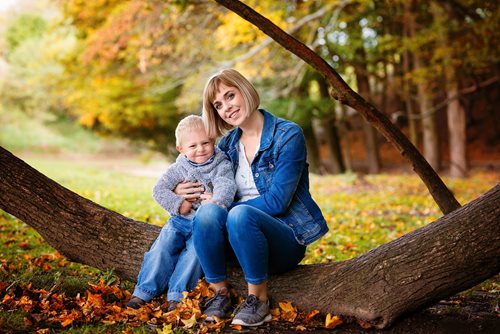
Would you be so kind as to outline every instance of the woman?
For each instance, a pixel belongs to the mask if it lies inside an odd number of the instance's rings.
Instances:
[[[309,192],[308,165],[306,161],[306,146],[304,136],[299,126],[292,122],[281,119],[262,109],[258,109],[260,98],[252,84],[238,72],[232,69],[226,69],[209,78],[203,93],[203,116],[209,137],[218,137],[228,131],[220,141],[219,148],[227,153],[232,163],[237,185],[237,198],[228,211],[216,205],[207,204],[200,207],[194,220],[193,233],[194,246],[207,280],[216,294],[208,303],[204,311],[208,319],[225,317],[232,306],[227,287],[226,264],[226,247],[228,241],[242,268],[248,287],[248,296],[244,303],[237,308],[232,324],[247,326],[257,326],[271,320],[267,290],[268,273],[283,273],[293,268],[303,259],[307,245],[320,238],[328,229],[322,213]],[[196,199],[203,190],[195,183],[182,183],[176,187],[176,192],[188,199]]]

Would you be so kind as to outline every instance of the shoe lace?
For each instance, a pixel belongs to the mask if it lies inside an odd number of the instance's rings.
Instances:
[[[237,307],[234,313],[238,313],[240,311],[244,309],[251,309],[253,314],[256,311],[259,305],[259,301],[257,297],[254,295],[249,295],[244,302]]]
[[[216,308],[220,308],[223,303],[228,296],[224,293],[223,295],[220,290],[215,295],[206,301],[204,305],[204,308],[207,308],[212,306]]]

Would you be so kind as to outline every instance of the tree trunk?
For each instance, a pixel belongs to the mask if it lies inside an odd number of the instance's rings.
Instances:
[[[500,184],[485,195],[435,222],[349,261],[319,265],[300,266],[288,274],[270,277],[270,292],[275,300],[290,300],[303,310],[317,309],[321,311],[353,317],[369,322],[380,328],[387,327],[400,316],[427,304],[471,287],[500,272]],[[0,208],[17,217],[36,229],[49,244],[71,260],[105,270],[114,268],[116,273],[126,279],[135,280],[141,264],[143,255],[159,232],[159,228],[124,217],[70,191],[37,171],[4,149],[0,147]],[[237,270],[231,274],[231,283],[238,289],[245,290],[246,284],[241,278],[241,272]]]
[[[160,228],[152,225],[130,219],[107,209],[71,191],[55,182],[31,167],[0,146],[0,209],[12,214],[38,231],[45,240],[55,249],[72,261],[89,265],[103,270],[114,269],[118,276],[131,280],[136,280],[144,254],[158,235]]]
[[[382,133],[387,140],[393,144],[396,148],[411,164],[415,171],[421,178],[443,213],[449,213],[461,206],[451,192],[416,148],[408,139],[387,117],[350,88],[340,76],[325,60],[305,45],[285,32],[272,22],[238,0],[214,0],[253,24],[285,48],[309,64],[324,76],[331,88],[330,94],[334,98],[360,112],[366,120]]]
[[[460,102],[459,95],[459,82],[453,59],[453,54],[445,54],[443,61],[443,65],[445,69],[446,87],[447,98],[448,102],[447,107],[447,115],[449,139],[449,143],[450,165],[449,169],[451,177],[466,177],[468,168],[467,166],[466,145],[467,138],[466,131],[466,116],[465,111]],[[446,17],[446,23],[455,19],[455,14],[453,8],[448,4],[443,4],[444,10],[442,10],[440,5],[431,6],[435,19],[440,21],[441,17]],[[451,44],[451,37],[444,35],[440,41],[445,45]]]
[[[312,120],[312,124],[314,136],[322,154],[320,154],[320,170],[322,174],[337,174],[345,172],[339,138],[337,132],[337,128],[335,124],[335,120],[328,118],[314,118]]]
[[[346,172],[343,155],[340,141],[340,137],[338,133],[337,118],[337,114],[334,106],[332,106],[330,115],[327,119],[323,118],[322,123],[325,127],[328,146],[330,158],[331,165],[333,166],[333,173],[337,174]],[[327,99],[330,95],[329,96],[328,86],[324,78],[317,74],[316,75],[316,80],[318,83],[321,97]]]
[[[413,103],[412,98],[412,88],[411,79],[404,77],[403,79],[406,111],[408,116],[409,138],[412,143],[416,146],[418,145],[418,139],[416,119],[414,113]],[[414,8],[414,1],[407,1],[404,5],[405,18],[404,23],[404,35],[407,37],[414,37],[415,28],[415,15],[413,14]],[[411,61],[411,55],[408,49],[409,48],[405,48],[403,55],[403,67],[405,73],[410,73],[412,68]]]
[[[363,130],[366,154],[366,158],[368,170],[368,173],[375,174],[380,172],[380,159],[378,149],[377,139],[375,130],[371,124],[365,119],[363,119]],[[355,50],[356,56],[356,63],[354,68],[359,94],[367,99],[372,103],[371,95],[372,97],[368,74],[366,53],[362,45]],[[362,40],[361,26],[357,23],[355,31],[356,36]]]

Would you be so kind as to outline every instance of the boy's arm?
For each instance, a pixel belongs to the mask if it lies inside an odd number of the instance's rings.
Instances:
[[[176,215],[183,214],[179,211],[181,206],[185,199],[183,197],[176,194],[173,191],[178,184],[184,181],[182,174],[179,170],[178,165],[174,164],[173,163],[159,179],[156,184],[153,188],[153,198],[166,210],[172,215]]]
[[[216,168],[217,173],[216,174],[212,181],[213,187],[213,193],[212,197],[211,202],[221,205],[227,208],[233,203],[237,188],[235,181],[231,162],[228,160],[222,160]]]

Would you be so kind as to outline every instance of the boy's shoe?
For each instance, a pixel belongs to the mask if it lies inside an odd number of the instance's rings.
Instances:
[[[172,311],[176,309],[178,304],[180,303],[179,301],[171,300],[172,301],[168,301],[168,306],[167,310],[168,312]]]
[[[232,322],[233,325],[252,326],[257,326],[261,325],[265,322],[268,322],[272,320],[272,316],[270,313],[270,306],[269,300],[265,302],[260,301],[255,295],[249,295],[245,301],[237,308],[235,312],[235,316]]]
[[[140,308],[141,306],[145,304],[145,301],[138,297],[134,296],[132,296],[132,297],[126,304],[127,307],[130,307],[136,309]]]
[[[204,308],[205,308],[203,313],[207,315],[206,321],[215,321],[214,317],[221,318],[225,318],[228,312],[231,307],[231,299],[227,288],[222,288],[211,298],[204,304]]]

